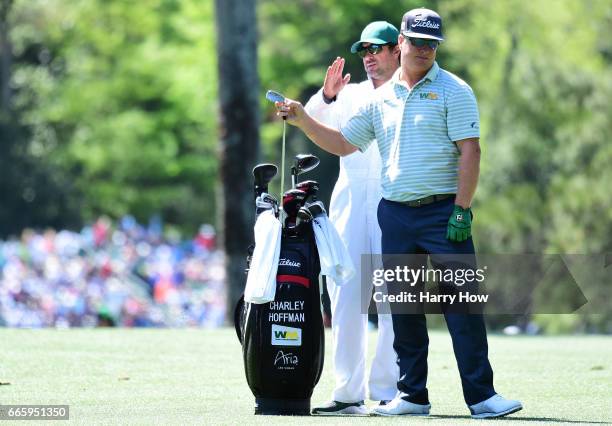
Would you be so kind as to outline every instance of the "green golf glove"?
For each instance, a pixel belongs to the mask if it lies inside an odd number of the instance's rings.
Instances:
[[[454,242],[461,242],[467,240],[471,235],[471,231],[472,213],[470,208],[465,209],[455,204],[453,212],[448,222],[447,233],[447,239]]]

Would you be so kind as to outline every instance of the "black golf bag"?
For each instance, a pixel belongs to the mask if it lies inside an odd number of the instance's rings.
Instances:
[[[244,303],[243,299],[237,304],[235,312],[235,325],[237,334],[242,346],[244,365],[247,382],[255,397],[255,414],[282,415],[310,415],[310,398],[322,372],[324,359],[324,332],[321,309],[319,281],[320,263],[311,224],[304,224],[296,230],[283,230],[277,277],[275,300],[269,303],[261,304]]]

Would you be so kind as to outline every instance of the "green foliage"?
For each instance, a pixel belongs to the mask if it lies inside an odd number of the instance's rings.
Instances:
[[[581,4],[569,1],[545,14],[546,4],[535,2],[521,15],[521,24],[511,26],[515,43],[504,53],[509,69],[504,70],[505,80],[499,85],[493,85],[494,99],[484,89],[483,116],[489,124],[484,139],[487,149],[482,185],[478,200],[483,217],[481,230],[486,239],[481,246],[496,251],[510,249],[515,252],[590,253],[604,252],[611,249],[612,220],[608,192],[603,183],[611,180],[609,168],[605,167],[612,159],[607,142],[612,135],[609,118],[612,77],[609,55],[593,26],[572,25],[584,9]],[[603,2],[592,2],[589,14],[603,20],[610,15],[610,6]],[[561,29],[573,27],[571,37]],[[506,238],[499,238],[500,228],[505,230]],[[541,20],[542,15],[555,24]],[[525,208],[531,213],[525,219]],[[487,100],[493,105],[486,110]],[[499,220],[507,225],[499,227]]]
[[[609,167],[612,157],[608,141],[612,138],[610,98],[612,94],[611,42],[605,33],[611,22],[612,8],[607,1],[586,2],[560,1],[551,9],[549,1],[485,3],[471,1],[474,13],[470,15],[472,34],[479,34],[486,49],[474,49],[466,53],[465,44],[470,42],[470,34],[465,31],[457,35],[458,41],[454,46],[453,62],[467,71],[467,78],[479,96],[483,126],[483,143],[485,150],[481,182],[476,201],[475,231],[481,251],[519,253],[604,253],[612,249],[612,212],[607,182],[612,181]],[[611,316],[583,313],[568,317],[535,316],[534,321],[550,332],[586,330],[606,331],[612,322]],[[521,10],[520,14],[500,14],[500,9]],[[560,288],[548,298],[563,299]],[[589,16],[588,25],[582,20],[579,16]]]
[[[170,222],[193,228],[203,221],[214,219],[214,191],[216,171],[216,130],[214,117],[216,109],[216,77],[212,15],[212,5],[195,1],[157,1],[142,3],[110,2],[94,0],[69,1],[56,0],[47,2],[20,1],[14,6],[12,37],[18,59],[33,50],[38,59],[32,63],[21,61],[15,65],[16,105],[23,110],[22,123],[32,130],[31,144],[40,158],[48,158],[71,179],[74,197],[78,197],[81,218],[87,221],[104,212],[116,217],[131,212],[144,221],[157,212]]]

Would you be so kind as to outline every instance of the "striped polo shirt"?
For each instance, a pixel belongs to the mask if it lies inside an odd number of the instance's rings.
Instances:
[[[363,152],[376,139],[383,163],[381,175],[382,195],[385,199],[395,201],[410,201],[436,194],[457,193],[459,151],[454,141],[479,137],[479,114],[475,96],[468,84],[453,74],[441,69],[435,61],[428,74],[410,90],[404,82],[399,80],[401,67],[385,85],[381,86],[348,122],[341,128],[341,132],[347,141]]]

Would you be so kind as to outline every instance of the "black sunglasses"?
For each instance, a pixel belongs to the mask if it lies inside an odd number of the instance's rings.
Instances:
[[[361,46],[357,53],[361,58],[365,58],[367,54],[367,53],[371,53],[372,55],[376,55],[382,52],[384,46],[389,45],[387,44],[372,44],[367,47],[365,47]]]
[[[420,48],[426,46],[427,46],[433,50],[436,50],[439,45],[440,44],[438,40],[415,38],[407,37],[407,38],[414,47]]]

